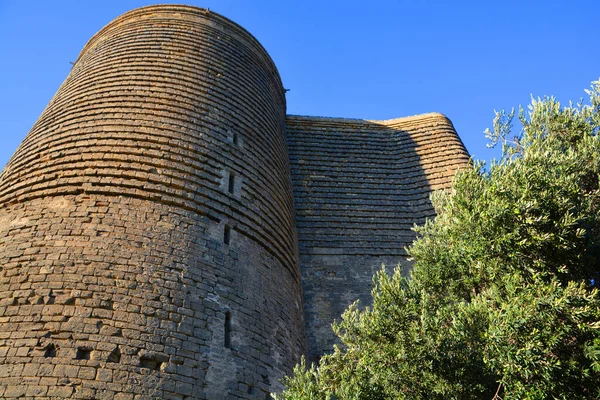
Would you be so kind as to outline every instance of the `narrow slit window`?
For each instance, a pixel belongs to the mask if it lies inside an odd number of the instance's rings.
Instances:
[[[238,134],[237,132],[233,132],[233,135],[232,140],[234,145],[238,145]]]
[[[224,347],[227,348],[231,348],[231,330],[232,332],[231,323],[231,314],[230,312],[226,312],[225,316],[224,333]]]
[[[225,225],[224,230],[224,236],[223,240],[225,245],[229,245],[231,241],[231,229],[229,225]]]
[[[232,194],[234,193],[235,187],[235,176],[233,172],[232,171],[229,175],[228,186],[228,192]]]

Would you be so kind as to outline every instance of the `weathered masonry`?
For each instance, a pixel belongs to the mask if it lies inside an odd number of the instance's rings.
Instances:
[[[334,343],[330,324],[355,298],[367,303],[372,275],[382,265],[404,263],[404,248],[413,238],[411,226],[434,214],[428,197],[432,189],[447,188],[454,171],[467,163],[468,156],[450,121],[439,113],[382,121],[286,116],[285,93],[277,69],[263,47],[246,30],[218,14],[194,7],[162,5],[133,10],[111,22],[86,44],[69,75],[0,176],[0,394],[1,398],[170,399],[264,399],[305,353],[314,361]]]

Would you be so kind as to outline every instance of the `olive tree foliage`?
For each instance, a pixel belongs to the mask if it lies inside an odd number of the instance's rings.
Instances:
[[[589,104],[580,103],[563,107],[553,98],[533,99],[527,111],[520,109],[518,117],[524,128],[511,138],[513,113],[496,113],[493,130],[485,132],[494,145],[499,142],[503,148],[501,159],[492,163],[488,169],[476,162],[455,176],[451,190],[432,194],[432,198],[437,214],[436,218],[415,229],[419,238],[407,249],[415,264],[408,279],[402,276],[399,267],[389,274],[382,270],[373,278],[372,305],[361,310],[356,302],[346,310],[340,322],[332,325],[341,344],[315,366],[297,365],[293,376],[283,380],[287,389],[276,399],[555,399],[600,398],[600,190],[600,84],[598,80],[588,92]]]

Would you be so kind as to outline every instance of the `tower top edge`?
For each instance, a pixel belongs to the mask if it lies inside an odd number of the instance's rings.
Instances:
[[[392,125],[399,123],[417,121],[422,121],[434,119],[444,121],[451,122],[448,117],[441,113],[437,112],[428,112],[430,113],[425,113],[382,120],[378,120],[358,118],[330,117],[287,114],[285,119],[292,121],[304,121],[344,123],[350,123],[354,124],[361,123],[367,124]]]
[[[211,20],[216,22],[224,27],[228,28],[251,43],[265,55],[265,58],[281,82],[281,78],[275,64],[270,55],[260,42],[246,29],[237,23],[226,17],[207,8],[203,8],[194,6],[179,4],[154,4],[136,8],[126,12],[115,18],[104,26],[96,33],[92,36],[84,46],[78,56],[77,61],[99,40],[109,31],[116,26],[131,20],[148,16],[163,14],[170,14],[174,21],[186,15],[207,20]]]

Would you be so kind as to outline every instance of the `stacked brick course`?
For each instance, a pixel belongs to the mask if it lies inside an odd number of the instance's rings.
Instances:
[[[434,214],[428,199],[431,189],[446,188],[454,171],[467,162],[467,155],[449,120],[436,114],[382,122],[286,116],[284,89],[275,66],[263,47],[245,30],[222,16],[195,7],[164,5],[133,10],[110,23],[87,43],[71,72],[0,176],[0,398],[171,399],[264,399],[306,351],[315,360],[333,343],[329,325],[355,297],[367,302],[372,273],[384,262],[391,266],[405,259],[403,247],[413,239],[410,226]]]

